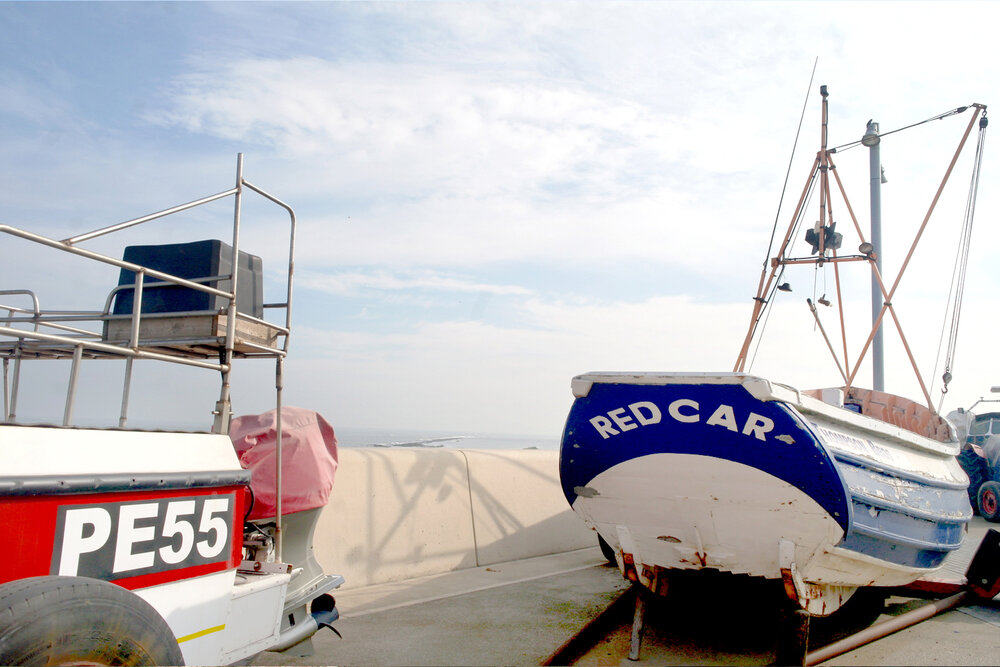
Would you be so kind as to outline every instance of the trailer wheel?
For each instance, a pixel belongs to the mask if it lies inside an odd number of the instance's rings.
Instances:
[[[599,544],[602,554],[609,564],[613,565],[617,565],[616,550],[602,537],[598,535]]]
[[[978,498],[978,504],[981,515],[987,520],[991,522],[1000,522],[1000,483],[993,481],[989,481],[983,483],[979,491]]]
[[[42,576],[23,579],[0,585],[0,665],[49,665],[72,664],[105,665],[183,665],[183,655],[169,627],[157,611],[140,597],[114,584],[90,578]]]
[[[874,623],[883,612],[888,594],[884,589],[873,587],[861,587],[838,609],[828,616],[812,616],[811,623],[810,645],[823,646],[861,631]]]

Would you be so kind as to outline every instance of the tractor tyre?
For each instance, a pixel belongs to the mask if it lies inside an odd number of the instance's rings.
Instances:
[[[985,459],[977,454],[970,446],[962,449],[957,458],[960,465],[969,478],[969,483],[968,492],[970,503],[974,512],[979,513],[978,497],[982,484],[990,479],[989,471],[989,467]]]
[[[987,481],[981,485],[978,495],[978,507],[981,515],[988,521],[997,523],[1000,522],[1000,483],[993,481]]]

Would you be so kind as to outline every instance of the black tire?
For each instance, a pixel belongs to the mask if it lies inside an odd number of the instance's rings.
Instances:
[[[978,500],[978,495],[982,484],[990,479],[988,464],[985,459],[974,452],[971,447],[967,447],[962,450],[957,458],[960,465],[969,478],[970,481],[968,489],[968,493],[971,506],[976,513],[979,513]]]
[[[838,609],[828,616],[812,616],[810,628],[810,645],[816,647],[823,646],[856,633],[872,625],[883,612],[888,594],[884,589],[873,587],[861,587]]]
[[[182,665],[184,657],[169,627],[156,610],[138,596],[114,584],[90,578],[43,576],[23,579],[0,585],[0,665],[94,664],[99,665]]]
[[[604,538],[598,535],[599,545],[603,555],[610,564],[617,566],[616,552]]]
[[[978,495],[978,506],[980,513],[987,521],[994,522],[1000,522],[1000,483],[993,481],[987,481],[981,485]]]

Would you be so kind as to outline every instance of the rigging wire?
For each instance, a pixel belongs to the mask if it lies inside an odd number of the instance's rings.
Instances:
[[[811,181],[808,187],[807,193],[797,219],[790,233],[789,238],[793,239],[798,238],[802,229],[803,222],[811,205],[812,200],[816,192],[816,187],[819,182],[820,170],[818,167],[812,174]],[[786,255],[791,249],[791,244],[786,249]]]
[[[754,328],[752,336],[756,338],[756,344],[753,354],[748,363],[748,370],[752,369],[752,367],[762,342],[771,311],[771,305],[778,286],[785,271],[784,266],[781,271],[776,277],[772,286],[764,301],[765,305],[753,326]],[[797,238],[815,192],[818,181],[819,170],[817,169],[813,173],[802,205],[789,235],[790,239]],[[785,253],[782,258],[786,257],[791,248],[791,244],[785,248]]]
[[[944,319],[948,319],[947,314],[950,308],[951,314],[948,341],[938,412],[940,412],[951,379],[957,345],[958,333],[967,272],[968,259],[971,248],[971,236],[974,219],[974,215],[980,177],[987,121],[985,113],[980,120],[980,127],[970,184],[951,283]],[[940,357],[940,349],[944,336],[944,321],[938,349],[938,360]],[[938,372],[935,365],[934,376]],[[954,293],[954,302],[951,301]]]
[[[747,365],[748,372],[752,370],[764,336],[757,336],[757,340],[752,354]],[[760,326],[762,332],[766,328],[772,309],[767,306],[762,312],[757,322]],[[777,290],[777,285],[780,284],[780,278],[785,274],[783,269],[775,281],[768,294],[765,300],[766,304],[770,304],[773,297]],[[763,322],[760,321],[763,317]]]
[[[763,263],[763,270],[766,271],[773,246],[790,175],[807,108],[818,63],[818,56],[816,56],[807,89],[786,172],[768,246]],[[769,293],[764,299],[764,307],[761,312],[751,326],[753,330],[751,338],[755,337],[757,329],[761,326],[761,332],[765,328],[769,314],[769,305],[775,292],[773,286]],[[748,369],[752,367],[761,342],[759,337],[757,343],[748,365]]]
[[[821,265],[817,263],[814,267],[813,272],[812,299],[813,303],[818,303],[822,305],[831,305],[826,299],[827,287],[827,281],[828,273],[826,268],[826,264]],[[817,298],[820,277],[822,277],[822,287],[823,291],[821,296]],[[819,320],[818,315],[816,315],[813,330],[815,332],[819,325]]]
[[[985,109],[980,122],[980,130],[972,183],[967,203],[958,258],[956,260],[956,274],[953,278],[953,291],[958,284],[952,318],[942,394],[942,402],[951,378],[951,371],[954,360],[961,306],[971,234],[972,221],[978,187],[986,122]],[[784,266],[763,301],[765,305],[751,326],[750,339],[758,338],[749,360],[748,369],[752,368],[761,345],[763,334],[770,317],[771,303],[784,272]],[[808,90],[804,104],[781,194],[764,263],[765,270],[769,262],[791,169],[809,97]],[[915,123],[879,134],[883,137],[928,123],[962,113],[972,106],[980,109],[980,105],[968,105],[958,107]],[[808,206],[813,196],[819,170],[815,170],[812,175],[805,200],[787,238],[794,239],[798,234]],[[862,145],[861,139],[828,149],[828,153],[835,153]],[[817,56],[809,84],[810,90],[818,61]],[[786,256],[791,247],[786,247],[782,256]],[[940,342],[937,356],[940,358]],[[957,269],[960,261],[961,269]]]
[[[818,55],[815,59],[802,110],[794,141],[778,205],[770,239],[763,264],[765,268],[768,263],[773,245],[784,199],[786,192],[791,170],[800,136],[805,114],[807,109],[815,73],[818,63]]]
[[[961,114],[973,105],[966,105],[942,113],[912,124],[893,130],[879,133],[879,138],[883,138],[889,135],[937,120],[941,120],[952,115]],[[830,149],[831,154],[839,152],[862,145],[862,141],[859,139]]]

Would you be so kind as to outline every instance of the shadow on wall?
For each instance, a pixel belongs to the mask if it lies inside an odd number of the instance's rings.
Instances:
[[[558,452],[530,450],[479,450],[342,448],[336,482],[327,508],[323,510],[314,540],[315,553],[326,571],[345,575],[347,587],[353,588],[594,546],[597,538],[570,509],[560,487],[558,476]]]

